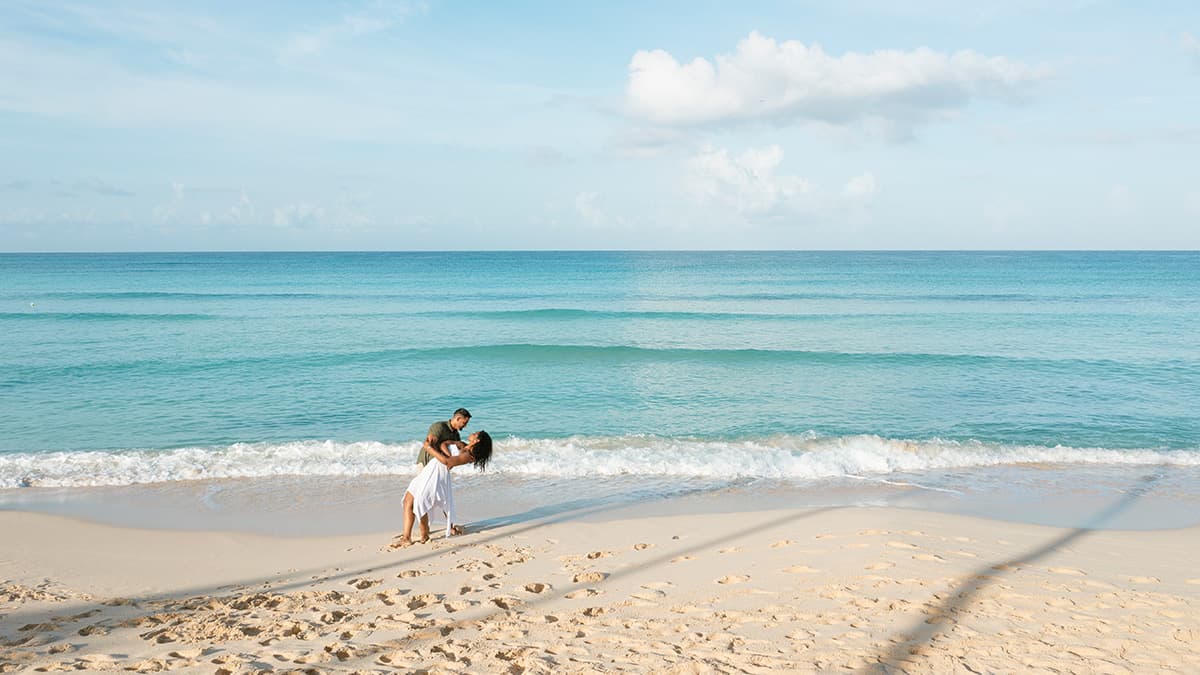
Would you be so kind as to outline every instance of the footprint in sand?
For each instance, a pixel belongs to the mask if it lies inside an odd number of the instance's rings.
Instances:
[[[742,549],[739,547],[729,547],[718,550],[718,553],[723,554],[734,553],[739,551]]]
[[[407,609],[414,610],[423,608],[429,605],[441,602],[443,597],[439,594],[422,594],[410,598],[407,602]]]
[[[913,559],[922,561],[935,562],[945,562],[944,558],[938,555],[934,554],[919,554],[913,556]]]
[[[868,529],[866,530],[862,530],[857,533],[860,535],[866,536],[873,535],[888,534],[891,532],[873,529]]]
[[[388,589],[388,590],[377,593],[376,598],[383,602],[386,605],[393,605],[400,601],[401,596],[408,594],[408,590],[394,589]]]
[[[613,556],[614,553],[607,551],[593,551],[595,552],[588,553],[586,557],[591,560]]]
[[[910,543],[895,541],[891,541],[886,544],[888,547],[906,549],[918,549],[919,546]]]
[[[397,578],[410,578],[422,576],[424,573],[420,570],[406,570],[397,574]]]
[[[501,609],[508,610],[513,609],[521,604],[520,600],[514,597],[508,596],[499,596],[491,598],[491,602]]]
[[[361,579],[354,579],[348,582],[348,584],[358,589],[363,590],[382,584],[383,579],[367,579],[363,578]]]
[[[535,582],[524,585],[524,590],[531,593],[539,594],[551,588],[549,584]]]
[[[670,562],[673,563],[688,561],[694,560],[694,557],[689,555],[683,555],[672,559]]]
[[[671,588],[675,586],[675,584],[671,582],[652,582],[650,583],[644,584],[640,587],[647,589],[652,589],[659,590],[667,588]]]
[[[586,588],[588,589],[582,589],[568,593],[564,596],[568,599],[575,599],[589,597],[593,597],[604,592],[597,589]]]
[[[820,573],[817,569],[802,565],[789,567],[784,569],[782,572],[794,574],[805,574]]]
[[[1190,645],[1195,645],[1200,639],[1200,630],[1183,628],[1179,628],[1171,635],[1175,640]]]
[[[573,583],[594,583],[602,581],[610,575],[608,573],[598,572],[587,572],[576,574],[573,578]]]
[[[978,558],[977,554],[971,552],[965,551],[954,551],[953,553],[958,556],[966,558]]]
[[[780,548],[792,545],[796,542],[786,539],[783,540],[777,541],[770,545],[771,548]]]
[[[1056,567],[1048,568],[1049,572],[1057,574],[1075,576],[1086,576],[1085,572],[1074,568]]]
[[[744,575],[728,575],[715,580],[716,583],[724,585],[743,583],[749,581],[751,577]]]
[[[655,590],[633,593],[630,597],[636,599],[646,601],[656,601],[666,596],[666,592]]]
[[[871,570],[879,570],[888,569],[894,567],[894,563],[888,562],[877,562],[870,565],[864,569]]]
[[[640,551],[645,550],[654,546],[653,544],[647,543],[638,543],[633,546],[633,550]]]
[[[1156,584],[1161,583],[1161,580],[1155,577],[1133,576],[1135,577],[1128,577],[1128,580],[1133,583],[1144,584]]]

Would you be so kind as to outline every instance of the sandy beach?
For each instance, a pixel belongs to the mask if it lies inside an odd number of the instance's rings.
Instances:
[[[1152,531],[1101,531],[1055,528],[896,508],[840,508],[695,514],[659,507],[623,509],[601,523],[566,516],[490,527],[459,536],[402,549],[389,548],[392,532],[336,537],[275,537],[244,533],[126,529],[40,513],[0,512],[0,671],[271,672],[930,672],[1195,672],[1200,666],[1200,528]]]

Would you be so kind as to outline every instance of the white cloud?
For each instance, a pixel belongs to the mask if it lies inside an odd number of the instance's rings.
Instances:
[[[748,220],[770,219],[788,214],[801,208],[803,199],[811,190],[811,184],[802,177],[791,175],[777,175],[776,171],[783,160],[784,152],[778,145],[748,150],[736,157],[731,156],[727,150],[707,147],[689,160],[686,187],[702,204],[715,204],[729,207]]]
[[[912,128],[963,108],[976,98],[1015,99],[1048,73],[1043,67],[1033,67],[1002,57],[990,57],[971,50],[943,53],[922,47],[909,51],[885,50],[864,54],[851,51],[839,57],[826,54],[818,44],[809,46],[797,41],[781,42],[754,32],[738,44],[735,54],[719,55],[712,61],[700,57],[683,64],[665,50],[639,50],[631,59],[626,94],[627,111],[635,118],[663,126],[729,125],[758,120],[780,124],[816,122],[840,126],[876,125],[888,136],[906,136]]]
[[[866,202],[873,198],[876,192],[876,180],[874,176],[871,172],[867,172],[859,176],[850,179],[843,188],[843,196],[847,199],[856,202]]]
[[[224,220],[237,224],[253,224],[257,216],[257,210],[255,205],[248,195],[246,191],[242,189],[238,202],[230,206],[225,215]]]
[[[276,227],[287,229],[302,229],[320,225],[325,219],[325,209],[320,206],[303,203],[291,204],[275,208],[273,222]]]
[[[581,192],[576,197],[574,202],[576,210],[583,219],[589,224],[595,226],[604,225],[607,221],[607,216],[605,212],[597,203],[600,194],[596,192]]]
[[[156,206],[153,210],[153,219],[160,224],[173,222],[185,200],[185,188],[184,184],[178,181],[172,180],[170,184],[171,188],[171,197],[168,203]]]

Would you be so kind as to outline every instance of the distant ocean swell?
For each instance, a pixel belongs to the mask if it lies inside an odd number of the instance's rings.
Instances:
[[[893,301],[999,302],[1029,303],[1056,302],[1132,301],[1146,299],[1145,295],[1125,293],[1096,293],[1066,294],[1056,293],[926,292],[920,293],[902,292],[795,291],[773,290],[763,291],[708,293],[666,292],[632,292],[625,295],[625,299],[661,301],[781,301],[836,300]],[[426,295],[417,291],[411,292],[379,291],[371,292],[249,291],[234,292],[218,291],[203,292],[187,291],[65,291],[33,292],[18,296],[8,293],[0,294],[0,299],[33,300],[142,300],[159,299],[182,300],[247,300],[314,299],[340,300],[361,299],[388,300],[427,299]],[[477,291],[466,296],[475,299],[510,300],[560,298],[560,294],[523,291]],[[570,294],[577,299],[612,297],[609,292],[583,290]]]
[[[939,440],[909,441],[869,435],[826,437],[805,434],[732,441],[663,438],[652,436],[576,437],[561,439],[505,439],[498,442],[494,461],[487,471],[500,475],[559,478],[594,478],[612,476],[634,476],[715,479],[756,478],[799,482],[831,478],[1034,464],[1077,465],[1146,465],[1200,467],[1200,448],[1180,450],[1084,448],[1010,445]],[[225,478],[260,478],[285,475],[316,476],[413,475],[417,443],[298,441],[286,443],[241,443],[221,447],[148,450],[0,454],[0,488],[111,486]]]
[[[219,359],[165,361],[160,359],[75,363],[52,366],[15,366],[10,369],[10,377],[70,375],[116,371],[169,368],[183,372],[249,366],[327,366],[351,364],[379,364],[410,359],[454,359],[464,357],[476,362],[491,360],[506,362],[536,361],[542,363],[592,361],[625,362],[794,363],[862,365],[895,365],[1030,366],[1044,369],[1094,367],[1116,374],[1136,364],[1108,359],[1054,358],[948,353],[892,352],[850,352],[783,349],[710,349],[679,347],[647,347],[623,345],[563,345],[515,343],[451,347],[405,348],[359,351],[289,354]],[[1200,362],[1180,359],[1162,359],[1135,365],[1139,374],[1149,376],[1161,370],[1163,375],[1175,378],[1191,374],[1200,374]]]

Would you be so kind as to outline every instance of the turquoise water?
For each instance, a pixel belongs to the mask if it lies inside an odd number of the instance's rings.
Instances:
[[[408,472],[425,427],[463,405],[476,414],[468,431],[483,428],[501,440],[495,473],[559,479],[619,475],[750,478],[799,483],[841,477],[928,477],[932,485],[945,483],[947,471],[984,476],[989,467],[1051,464],[1059,467],[1200,466],[1200,252],[893,252],[499,252],[479,253],[0,254],[0,487],[113,485],[229,476],[380,475]]]

